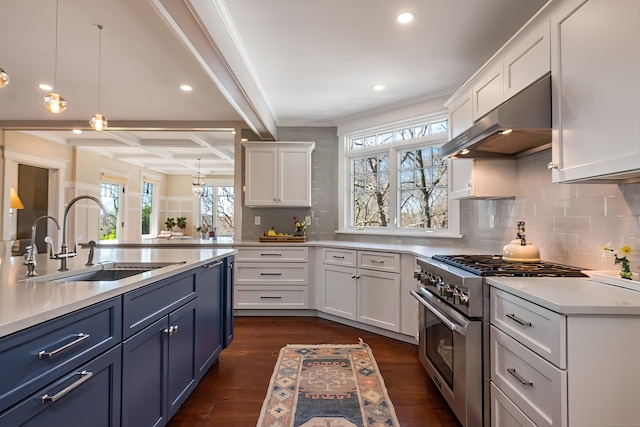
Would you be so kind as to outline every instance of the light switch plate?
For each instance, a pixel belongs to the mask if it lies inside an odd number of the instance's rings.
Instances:
[[[258,226],[259,225],[261,224],[261,217],[259,216],[255,216],[254,219],[254,225]]]
[[[306,216],[305,219],[305,223],[310,225],[311,223],[311,216]]]

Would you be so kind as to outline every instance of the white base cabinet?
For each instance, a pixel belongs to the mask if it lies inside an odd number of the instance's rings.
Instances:
[[[265,247],[254,247],[238,248],[238,252],[235,258],[234,270],[234,309],[309,309],[309,247],[263,246]]]
[[[370,251],[361,251],[346,249],[322,248],[322,265],[320,269],[320,278],[317,284],[317,295],[318,309],[323,312],[400,333],[400,254]]]
[[[640,419],[640,407],[636,398],[640,393],[640,372],[637,368],[637,356],[640,352],[640,340],[635,338],[640,327],[640,315],[581,314],[575,315],[558,313],[492,286],[491,293],[491,423],[493,427],[530,426],[577,427],[637,424]]]

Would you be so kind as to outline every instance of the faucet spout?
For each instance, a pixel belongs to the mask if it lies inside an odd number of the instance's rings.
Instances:
[[[104,213],[108,212],[105,207],[100,200],[95,197],[87,195],[82,195],[76,197],[69,202],[65,209],[63,219],[63,232],[62,239],[61,252],[54,257],[61,260],[61,265],[58,271],[67,271],[67,259],[73,257],[74,257],[78,254],[74,253],[70,253],[68,249],[67,239],[67,235],[68,215],[71,208],[74,204],[80,200],[84,199],[91,200],[98,204]]]
[[[38,223],[42,220],[51,219],[55,223],[58,230],[61,230],[58,221],[54,217],[45,215],[40,217],[35,220],[32,226],[32,231],[30,244],[31,244],[30,248],[25,255],[25,258],[22,264],[27,266],[27,272],[26,276],[31,277],[36,275],[35,270],[36,263],[35,256],[37,252],[35,244],[36,234],[36,228]]]

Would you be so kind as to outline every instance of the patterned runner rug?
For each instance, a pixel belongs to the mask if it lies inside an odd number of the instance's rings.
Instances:
[[[394,427],[400,426],[377,365],[369,346],[361,341],[358,345],[289,345],[281,349],[270,383],[268,392],[263,404],[257,427]]]

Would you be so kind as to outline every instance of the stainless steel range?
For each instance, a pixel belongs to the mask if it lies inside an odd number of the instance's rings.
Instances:
[[[490,391],[489,324],[489,290],[483,278],[491,276],[550,277],[579,277],[584,276],[580,269],[550,262],[524,263],[502,261],[501,255],[436,255],[431,258],[417,258],[418,268],[413,275],[419,282],[418,290],[410,292],[420,302],[419,359],[464,427],[490,426]]]

